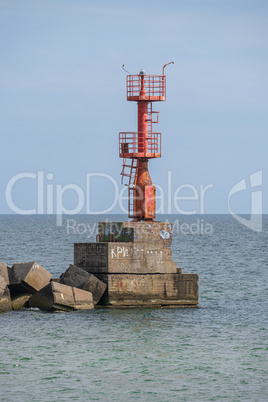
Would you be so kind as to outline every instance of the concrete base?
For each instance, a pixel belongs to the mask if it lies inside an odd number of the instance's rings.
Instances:
[[[182,269],[177,267],[177,263],[172,261],[172,253],[171,249],[172,239],[172,227],[171,223],[155,222],[114,222],[110,223],[100,222],[99,227],[98,243],[75,243],[74,248],[74,264],[87,272],[92,273],[107,285],[106,291],[99,304],[117,307],[158,306],[189,307],[198,306],[198,274],[183,274]]]
[[[114,306],[139,306],[158,305],[162,306],[175,305],[179,306],[184,305],[194,305],[198,303],[198,278],[197,274],[145,274],[141,275],[129,274],[97,274],[98,278],[107,284],[107,291],[101,303],[110,304]]]

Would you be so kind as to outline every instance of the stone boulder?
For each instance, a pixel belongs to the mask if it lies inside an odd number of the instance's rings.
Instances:
[[[107,285],[93,275],[82,269],[76,266],[71,264],[64,274],[61,275],[60,279],[60,283],[63,284],[85,290],[92,293],[93,297],[94,305],[98,304],[106,289]]]
[[[9,280],[10,284],[9,286],[10,292],[12,297],[23,294],[28,293],[32,294],[40,290],[44,287],[50,282],[52,275],[46,270],[37,263],[35,262],[29,262],[25,263],[18,263],[13,265],[11,269],[9,269]]]
[[[5,273],[4,264],[6,265],[5,263],[1,263],[0,280],[0,312],[2,312],[12,310],[11,300],[10,293],[8,286],[8,284]],[[3,277],[2,274],[2,273],[4,273]]]
[[[53,311],[58,310],[62,311],[83,310],[92,309],[94,308],[93,299],[92,293],[73,287],[62,284],[52,281],[42,289],[31,296],[29,300],[29,307],[37,307],[42,310],[49,311]]]

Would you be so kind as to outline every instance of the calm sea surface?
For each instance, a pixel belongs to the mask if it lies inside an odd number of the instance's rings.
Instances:
[[[256,233],[238,223],[230,216],[172,216],[159,216],[159,220],[167,219],[176,225],[173,241],[173,260],[178,262],[184,272],[199,273],[199,285],[200,305],[198,309],[107,309],[68,313],[44,313],[37,310],[25,310],[0,314],[1,347],[0,354],[0,401],[54,401],[77,400],[124,401],[131,400],[154,401],[268,401],[268,216],[263,216],[263,232]],[[56,227],[56,216],[22,216],[0,215],[0,261],[5,261],[9,264],[35,260],[57,277],[73,262],[73,242],[95,241],[97,222],[106,220],[124,221],[124,216],[86,216],[64,217],[62,227]],[[193,226],[187,230],[183,223]],[[205,235],[204,229],[211,233]]]

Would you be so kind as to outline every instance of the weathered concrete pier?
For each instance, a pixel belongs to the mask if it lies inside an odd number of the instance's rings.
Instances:
[[[86,271],[93,274],[108,285],[104,297],[100,300],[100,304],[116,307],[145,306],[196,307],[198,303],[198,274],[182,273],[182,269],[177,267],[177,263],[172,260],[172,227],[171,223],[155,222],[99,222],[98,243],[74,243],[74,264]]]

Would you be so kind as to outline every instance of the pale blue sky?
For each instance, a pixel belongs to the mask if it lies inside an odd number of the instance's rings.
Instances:
[[[125,74],[121,69],[122,63],[134,75],[143,67],[148,74],[161,74],[163,64],[173,60],[175,64],[167,67],[167,101],[155,104],[155,109],[160,111],[160,122],[154,129],[162,132],[162,158],[149,163],[153,183],[162,186],[165,191],[165,201],[162,212],[168,213],[167,186],[168,170],[172,177],[171,197],[180,185],[189,184],[198,190],[200,186],[214,185],[206,193],[204,213],[227,213],[227,194],[235,184],[244,178],[249,182],[249,175],[263,170],[263,196],[264,212],[268,213],[267,103],[268,99],[268,1],[207,0],[145,1],[35,0],[0,0],[0,112],[1,152],[0,213],[12,213],[5,200],[5,189],[11,178],[18,173],[43,171],[54,175],[53,180],[44,182],[56,185],[76,184],[86,192],[86,173],[108,173],[120,184],[121,161],[118,156],[118,131],[136,131],[136,103],[126,101]],[[97,211],[112,205],[114,195],[112,184],[100,177],[92,180],[90,191],[91,209]],[[36,207],[36,180],[26,179],[15,184],[13,194],[14,202],[21,208],[30,209]],[[250,213],[250,192],[246,190],[231,199],[233,210],[238,213]],[[200,200],[181,203],[183,210],[200,212]],[[67,208],[75,207],[76,198],[70,190],[64,199]],[[113,213],[121,212],[116,206]]]

